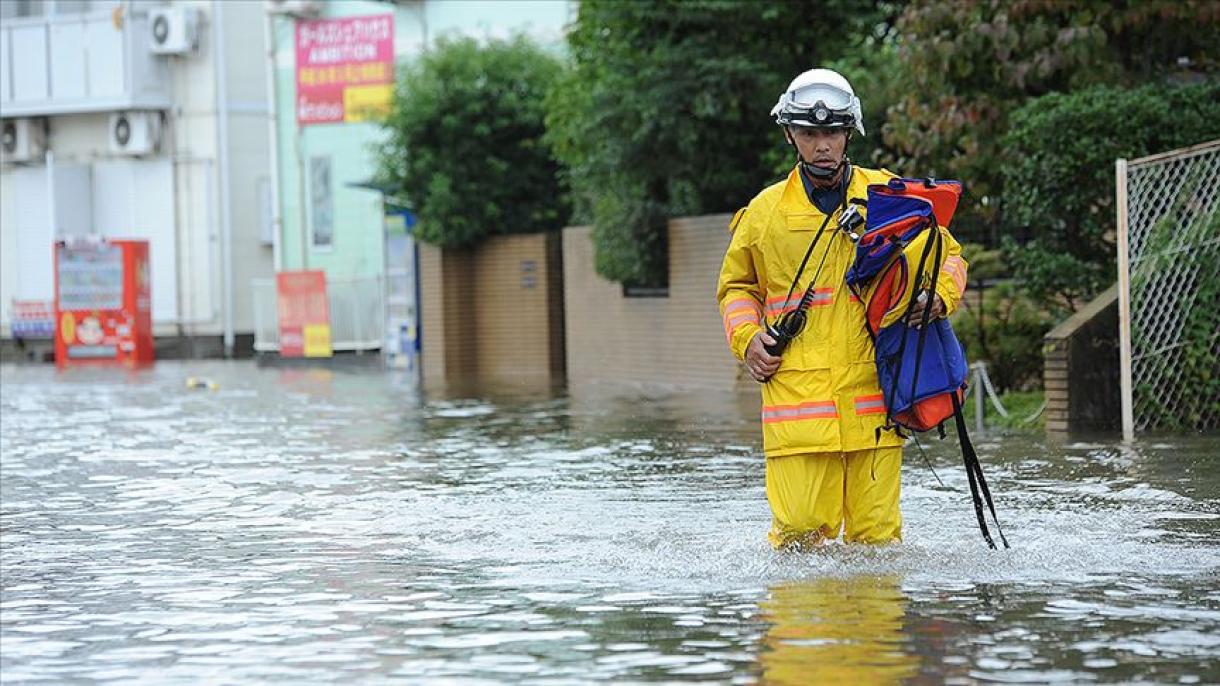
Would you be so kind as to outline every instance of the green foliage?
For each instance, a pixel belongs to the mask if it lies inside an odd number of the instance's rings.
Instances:
[[[664,226],[668,217],[736,210],[773,179],[777,159],[792,159],[768,113],[781,91],[796,74],[840,55],[872,34],[872,27],[884,20],[883,3],[857,1],[659,0],[652,2],[584,0],[568,37],[573,66],[547,98],[547,140],[564,164],[574,195],[575,222],[593,222],[598,272],[608,278],[637,286],[665,284]],[[868,94],[863,94],[865,110],[869,108]]]
[[[1044,413],[1040,412],[1045,402],[1045,392],[1041,390],[1013,391],[999,393],[1000,403],[1009,414],[1006,418],[996,411],[989,398],[984,398],[984,424],[988,431],[999,429],[1016,432],[1027,431],[1043,431],[1045,424]],[[972,398],[967,400],[963,408],[963,416],[968,426],[973,428],[976,404]],[[970,393],[979,392],[985,393],[984,389],[972,389]]]
[[[1014,228],[1004,247],[1016,275],[1036,300],[1074,310],[1114,279],[1114,160],[1120,157],[1133,158],[1220,138],[1220,80],[1182,87],[1152,85],[1134,89],[1095,87],[1068,94],[1050,94],[1030,101],[1011,115],[1010,128],[1000,143],[1007,152],[1002,175],[1005,191],[1006,223]],[[1016,238],[1029,239],[1023,246]]]
[[[416,63],[406,68],[397,85],[392,112],[385,123],[389,137],[378,153],[378,181],[389,188],[390,198],[412,208],[421,220],[416,236],[427,242],[446,247],[470,246],[490,235],[557,230],[569,215],[556,161],[541,141],[544,131],[544,97],[562,70],[562,63],[522,37],[482,45],[471,39],[442,40]]]
[[[962,255],[969,263],[969,278],[973,281],[994,280],[1007,274],[1007,270],[1003,260],[1002,252],[997,249],[987,249],[983,245],[975,243],[962,243]]]
[[[889,112],[883,133],[897,160],[897,168],[914,174],[964,179],[972,201],[964,206],[955,223],[958,236],[979,237],[993,244],[1006,191],[1001,176],[1006,165],[1013,161],[1000,138],[1008,127],[1008,114],[1029,99],[1053,92],[1066,92],[1103,84],[1130,86],[1182,72],[1181,59],[1196,73],[1216,70],[1216,45],[1220,43],[1220,3],[1210,0],[1056,0],[1052,2],[1013,2],[1009,0],[918,0],[909,4],[898,21],[899,48],[905,94]]]
[[[1009,281],[984,290],[980,308],[977,292],[967,292],[966,298],[953,317],[953,327],[966,350],[969,361],[983,361],[987,363],[990,377],[998,390],[1024,390],[1041,387],[1043,369],[1042,338],[1053,326],[1053,318],[1036,303]]]

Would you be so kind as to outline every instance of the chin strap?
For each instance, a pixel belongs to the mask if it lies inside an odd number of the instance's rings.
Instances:
[[[826,169],[807,162],[800,158],[799,153],[798,158],[799,164],[803,172],[820,181],[829,181],[835,178],[849,162],[849,159],[845,156],[837,166],[832,169]]]
[[[833,179],[848,165],[850,165],[850,159],[845,153],[843,158],[837,166],[832,169],[824,169],[804,160],[801,156],[799,149],[791,138],[789,132],[789,143],[795,154],[799,165],[803,172],[807,173],[813,178],[819,181],[828,181]],[[850,144],[852,133],[849,129],[847,132],[847,141],[845,147]]]

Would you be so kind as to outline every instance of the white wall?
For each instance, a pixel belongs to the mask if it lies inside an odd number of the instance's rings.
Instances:
[[[214,29],[212,18],[215,5],[211,0],[186,0],[179,3],[200,10],[199,51],[189,56],[154,57],[167,63],[173,106],[166,112],[160,152],[144,159],[110,153],[109,112],[51,116],[48,144],[58,168],[86,168],[91,198],[85,216],[91,217],[90,232],[101,236],[146,238],[150,240],[154,326],[157,334],[220,335],[223,331],[220,182]],[[242,292],[252,278],[272,275],[272,247],[261,244],[259,181],[269,176],[262,16],[263,2],[224,2],[224,59],[228,98],[230,208],[232,217],[233,323],[237,334],[253,332],[250,298]],[[42,164],[0,168],[0,332],[6,336],[12,298],[52,298],[51,232],[46,167]],[[151,3],[141,2],[129,6],[129,12],[145,12]]]
[[[172,324],[178,322],[178,286],[173,202],[174,198],[172,165],[169,159],[163,156],[150,160],[130,159],[99,160],[93,164],[94,227],[96,235],[108,238],[140,238],[149,240],[149,259],[153,323]]]
[[[28,167],[15,169],[8,180],[4,204],[13,213],[5,218],[7,224],[11,223],[13,238],[5,242],[11,250],[5,249],[4,271],[10,272],[15,281],[11,292],[5,294],[4,305],[6,310],[11,299],[50,300],[53,296],[53,279],[51,266],[53,261],[53,236],[46,190],[47,181],[45,167]]]

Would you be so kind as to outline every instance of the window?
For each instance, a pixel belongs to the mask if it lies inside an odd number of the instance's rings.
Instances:
[[[313,248],[330,248],[333,243],[333,196],[331,172],[331,159],[327,157],[311,157],[309,163],[309,219]]]
[[[15,0],[0,2],[0,18],[7,19],[17,18],[36,17],[43,16],[45,11],[44,0]]]
[[[91,9],[99,9],[97,8],[91,8],[89,0],[55,0],[54,10],[57,15],[78,14],[87,12]]]

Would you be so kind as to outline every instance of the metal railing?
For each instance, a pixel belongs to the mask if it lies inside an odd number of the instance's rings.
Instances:
[[[379,277],[343,278],[327,278],[326,286],[331,330],[332,348],[337,351],[367,351],[381,349],[384,333],[383,283]],[[255,332],[254,349],[259,352],[278,352],[280,348],[276,283],[274,279],[253,279],[251,283]]]
[[[1124,439],[1131,440],[1136,431],[1177,430],[1201,430],[1220,426],[1220,312],[1220,197],[1220,139],[1187,148],[1129,161],[1116,160],[1119,304],[1120,374]]]

